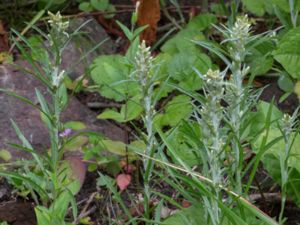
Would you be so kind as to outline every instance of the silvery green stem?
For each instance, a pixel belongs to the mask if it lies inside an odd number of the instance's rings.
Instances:
[[[234,155],[234,161],[232,171],[234,175],[235,179],[235,190],[238,194],[242,194],[242,187],[241,174],[243,159],[242,157],[243,153],[239,146],[240,144],[240,128],[242,120],[243,113],[246,109],[245,107],[246,95],[245,97],[246,90],[243,86],[243,80],[245,76],[248,72],[249,68],[245,66],[244,61],[246,54],[246,46],[248,39],[250,35],[250,23],[247,16],[237,18],[237,20],[232,28],[229,28],[229,39],[228,39],[230,46],[229,50],[231,57],[233,61],[231,65],[231,70],[232,74],[228,84],[226,87],[227,96],[226,100],[229,105],[227,109],[228,114],[228,118],[232,126],[232,130],[237,138],[233,138],[232,143],[232,147]]]
[[[142,95],[141,98],[141,104],[144,109],[144,113],[143,117],[144,125],[146,129],[146,149],[145,154],[148,156],[153,157],[155,151],[154,146],[155,140],[153,128],[154,111],[153,94],[153,90],[154,80],[152,76],[151,71],[153,59],[151,55],[150,48],[146,46],[144,40],[139,46],[135,60],[135,64],[136,70],[134,79],[139,82]],[[144,178],[144,190],[145,194],[144,199],[145,214],[148,219],[150,218],[150,209],[149,205],[150,199],[150,184],[151,173],[153,165],[153,161],[147,157],[144,161],[144,171],[145,169]]]
[[[206,171],[207,175],[212,179],[214,196],[218,199],[220,198],[220,186],[223,182],[223,166],[220,162],[224,160],[222,152],[223,148],[223,140],[221,132],[221,123],[223,119],[223,109],[221,105],[221,101],[223,97],[224,91],[223,84],[224,86],[223,75],[218,71],[207,70],[209,71],[203,77],[204,83],[204,88],[205,96],[207,100],[202,106],[200,113],[201,117],[200,124],[202,128],[203,136],[203,143],[205,147],[208,163],[209,171]],[[220,222],[221,214],[220,216],[221,211],[216,200],[204,198],[204,201],[213,224],[219,224]]]
[[[54,200],[57,194],[57,191],[60,186],[58,179],[58,169],[60,157],[61,139],[59,135],[60,130],[61,126],[60,118],[62,110],[62,105],[60,93],[60,87],[61,87],[65,72],[61,68],[62,50],[66,41],[69,37],[68,33],[66,31],[69,25],[69,21],[63,21],[63,19],[59,12],[55,14],[49,13],[50,19],[48,22],[51,28],[48,38],[51,50],[53,50],[53,58],[49,66],[50,70],[51,90],[49,90],[52,96],[52,111],[53,109],[52,121],[50,130],[51,144],[52,173],[53,173],[54,192],[53,194]]]

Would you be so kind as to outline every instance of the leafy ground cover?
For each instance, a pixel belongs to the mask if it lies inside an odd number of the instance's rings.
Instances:
[[[8,115],[16,138],[3,138],[5,146],[0,152],[2,161],[0,173],[0,220],[1,224],[36,224],[40,225],[87,224],[162,224],[166,225],[233,224],[300,224],[300,218],[300,156],[299,113],[300,83],[299,64],[300,32],[298,19],[299,1],[289,0],[247,1],[169,1],[147,0],[128,2],[102,0],[72,1],[39,1],[3,2],[0,6],[1,15],[0,32],[0,58],[2,75],[1,96],[9,96],[32,108],[35,113],[28,113],[24,119],[40,124],[44,133],[41,147],[33,143],[33,138],[26,128],[18,125],[23,122]],[[70,119],[63,113],[76,114],[75,110],[84,110],[78,105],[69,110],[75,98],[92,111],[85,111],[89,116],[94,114],[93,123]],[[19,84],[9,76],[11,67],[27,76],[31,76],[38,84],[24,80],[31,90],[31,94],[14,88]],[[92,30],[101,25],[110,36],[93,45],[89,29],[85,29],[89,23],[93,24]],[[19,17],[30,21],[24,25],[10,15],[24,10],[29,12]],[[77,59],[66,58],[64,53],[77,46]],[[111,55],[98,49],[108,42],[113,43]],[[110,132],[95,129],[97,121],[99,126],[105,125]],[[79,17],[90,18],[74,23]],[[27,154],[15,155],[15,151]],[[76,69],[80,65],[85,68]]]

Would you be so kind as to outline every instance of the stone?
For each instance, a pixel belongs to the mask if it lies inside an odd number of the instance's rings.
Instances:
[[[16,98],[0,92],[0,149],[8,149],[12,156],[12,161],[22,158],[27,158],[28,154],[23,151],[17,150],[10,148],[5,144],[10,143],[20,143],[11,123],[11,119],[16,122],[25,136],[36,150],[46,150],[49,146],[50,140],[46,127],[40,118],[40,112],[37,110]],[[93,131],[98,132],[113,140],[123,140],[124,135],[124,131],[119,128],[108,121],[96,119],[97,114],[81,103],[74,97],[70,96],[68,106],[62,115],[62,122],[73,121],[79,121],[84,123],[89,131]],[[38,102],[35,93],[35,88],[39,89],[42,94],[46,96],[46,100],[50,98],[45,87],[35,78],[31,75],[25,73],[14,69],[12,66],[4,65],[0,65],[0,89],[7,89],[27,98],[36,103]],[[23,67],[27,68],[30,66],[25,62],[20,61],[15,63]]]
[[[105,54],[112,54],[115,52],[115,48],[113,42],[109,37],[105,31],[97,21],[94,18],[90,17],[88,18],[77,18],[70,21],[69,33],[72,33],[81,26],[83,27],[79,31],[78,35],[74,36],[69,45],[65,49],[62,56],[62,68],[66,70],[71,79],[75,80],[76,79],[85,73],[85,70],[92,62],[97,56]],[[92,52],[91,50],[102,42],[102,44],[94,50]],[[82,61],[82,57],[84,58]],[[91,52],[88,54],[86,53]]]
[[[6,202],[0,204],[0,221],[5,221],[13,225],[35,225],[36,223],[36,219],[34,211],[34,206],[32,203],[12,202]]]

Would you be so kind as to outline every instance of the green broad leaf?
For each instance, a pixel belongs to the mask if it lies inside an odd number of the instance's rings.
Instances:
[[[93,172],[93,171],[97,170],[98,166],[98,165],[94,163],[90,163],[88,166],[88,170],[89,172]]]
[[[102,11],[108,10],[107,9],[109,6],[109,0],[90,0],[90,2],[91,6],[97,10]]]
[[[193,125],[192,123],[188,125],[188,128],[187,127],[188,122],[182,122],[179,126],[174,132],[171,141],[170,139],[170,144],[174,147],[173,151],[175,152],[177,157],[181,157],[179,158],[184,161],[188,166],[192,167],[196,165],[198,165],[198,166],[202,164],[202,159],[199,150],[199,140],[201,139],[201,135],[199,131],[199,125],[195,123]],[[194,136],[196,132],[197,134],[198,143],[196,145],[195,143],[192,139],[192,137],[186,136],[189,134]],[[175,159],[173,155],[170,156],[173,158],[174,162],[176,162],[176,157]],[[191,129],[188,131],[186,129]]]
[[[283,37],[280,41],[277,48],[273,53],[275,60],[277,60],[292,77],[296,79],[300,79],[300,27],[297,27],[292,29],[283,36]]]
[[[166,219],[163,223],[163,225],[202,225],[207,224],[207,221],[205,219],[205,211],[203,207],[203,204],[196,204],[198,205],[194,205],[188,208],[183,209]]]
[[[133,156],[133,153],[131,151],[126,151],[126,144],[125,143],[120,141],[106,140],[102,140],[101,142],[103,146],[103,148],[109,152],[116,154],[116,155],[125,156],[128,154],[129,156]],[[127,149],[128,150],[129,150],[129,148]]]
[[[280,89],[284,91],[285,92],[293,92],[294,88],[294,83],[292,79],[286,74],[282,74],[279,78],[277,82],[278,85]]]
[[[216,16],[212,14],[206,14],[202,13],[197,16],[193,17],[187,25],[187,29],[194,29],[198,31],[203,31],[208,28],[210,27],[217,22]]]
[[[290,145],[292,144],[290,155],[288,163],[288,166],[291,171],[289,175],[287,187],[287,192],[290,197],[300,206],[300,166],[299,162],[300,156],[300,133],[295,138],[293,145],[290,139]],[[285,149],[285,143],[283,138],[270,148],[265,154],[262,159],[264,166],[275,181],[279,184],[281,184],[280,162],[280,158],[283,157]],[[266,144],[270,143],[273,140],[277,138],[282,136],[281,130],[274,128],[270,129]],[[260,145],[263,138],[264,133],[262,133],[260,137],[253,145],[254,149],[258,149]]]
[[[139,87],[137,83],[130,80],[129,74],[129,70],[125,63],[123,56],[119,55],[104,55],[95,59],[91,67],[91,76],[93,80],[99,87],[99,93],[103,96],[116,101],[120,101],[125,100],[126,95],[130,97],[137,95],[139,92]]]
[[[167,53],[172,55],[177,53],[180,52],[188,52],[191,54],[196,52],[196,53],[200,51],[200,48],[194,43],[190,40],[201,41],[205,40],[205,36],[200,32],[196,29],[184,29],[180,31],[174,36],[174,37],[169,40],[160,48],[163,53]]]
[[[168,72],[174,80],[181,81],[185,79],[192,73],[193,73],[192,66],[196,60],[196,58],[194,54],[191,54],[187,52],[185,53],[178,53],[174,55],[173,56],[171,62],[169,63]]]
[[[171,60],[168,67],[168,72],[171,78],[179,82],[178,86],[186,90],[191,90],[189,91],[198,90],[202,87],[202,79],[199,78],[197,74],[194,70],[195,69],[204,74],[206,73],[208,69],[212,67],[212,62],[208,56],[202,53],[195,54],[191,54],[187,52],[182,52],[174,55]]]
[[[139,97],[134,97],[136,98],[129,99],[126,104],[123,105],[120,112],[124,119],[124,122],[130,121],[134,119],[138,118],[143,111],[143,106],[142,108],[139,102]]]
[[[136,141],[132,141],[128,146],[128,149],[134,151],[132,152],[137,152],[144,153],[146,150],[146,145],[144,141],[140,140],[134,140]]]
[[[10,152],[8,150],[2,149],[0,151],[0,159],[5,160],[3,161],[7,161],[11,160],[12,157]]]
[[[86,125],[83,123],[79,121],[69,121],[65,123],[64,122],[64,127],[67,128],[69,128],[73,130],[82,130],[86,129]]]
[[[289,1],[285,0],[268,0],[270,4],[274,5],[280,9],[287,13],[291,12],[290,11]],[[294,1],[296,2],[300,1],[298,0]]]
[[[258,16],[263,16],[265,12],[265,5],[264,1],[258,0],[242,0],[242,2],[246,8],[246,9],[255,14]]]
[[[169,40],[161,47],[161,51],[166,53],[173,54],[180,52],[189,52],[189,54],[196,52],[199,52],[199,48],[196,44],[191,41],[192,40],[196,41],[205,40],[205,36],[200,32],[208,28],[217,21],[215,16],[211,14],[202,14],[200,15],[195,17],[188,23],[186,27],[177,33],[174,37]]]
[[[42,36],[34,35],[28,39],[28,43],[32,46],[31,51],[31,56],[34,60],[38,61],[43,65],[48,65],[50,58],[48,53],[46,49],[42,47],[43,45],[44,40],[40,37]]]
[[[268,115],[268,111],[271,103],[266,102],[262,101],[259,101],[257,105],[257,111],[256,111],[251,123],[251,126],[249,136],[256,136],[258,132],[260,132],[264,127],[265,126]],[[271,123],[271,127],[275,127],[277,126],[276,122],[280,119],[281,119],[283,115],[281,111],[275,106],[273,105],[270,119]]]
[[[83,2],[79,4],[79,10],[83,11],[84,12],[89,12],[93,11],[93,6],[88,2]]]
[[[273,64],[273,56],[269,53],[271,52],[276,48],[271,40],[266,40],[256,46],[251,51],[249,55],[246,59],[247,63],[250,67],[250,71],[252,75],[263,75],[268,72],[272,68]]]
[[[138,98],[137,97],[127,101],[121,108],[120,112],[118,112],[112,109],[108,109],[103,112],[99,115],[96,117],[99,119],[112,119],[118,122],[127,122],[135,119],[139,117],[143,110],[143,109],[138,102]]]
[[[228,11],[226,7],[224,7],[224,5],[220,3],[211,3],[210,9],[211,7],[211,12],[213,12],[215,14],[227,16],[228,15]]]
[[[68,141],[64,147],[64,150],[67,151],[77,151],[81,149],[83,145],[84,146],[87,142],[88,144],[88,137],[84,136],[75,136],[77,137],[73,138],[69,141]]]
[[[183,119],[188,118],[190,114],[192,111],[191,98],[185,95],[179,95],[175,97],[169,102],[167,104],[165,107],[165,113],[161,114],[159,114],[154,118],[155,122],[155,124],[162,127],[165,126],[175,126]]]
[[[117,111],[113,109],[107,109],[96,117],[99,119],[110,119],[114,120],[118,122],[123,122],[124,120],[124,118],[122,114]]]

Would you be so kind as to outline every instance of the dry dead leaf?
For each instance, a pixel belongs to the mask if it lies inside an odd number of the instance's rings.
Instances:
[[[117,184],[121,191],[125,190],[127,188],[131,181],[131,175],[127,174],[119,174],[116,179]]]
[[[138,10],[138,20],[137,22],[139,26],[149,25],[146,30],[144,30],[140,36],[141,40],[145,40],[146,44],[150,45],[156,40],[157,24],[160,19],[160,4],[159,0],[140,0],[140,4]]]
[[[0,52],[7,52],[9,49],[8,35],[4,28],[4,26],[1,20],[0,21]]]
[[[185,208],[189,208],[191,205],[192,204],[188,201],[184,199],[183,199],[181,204],[183,204],[181,205]]]

